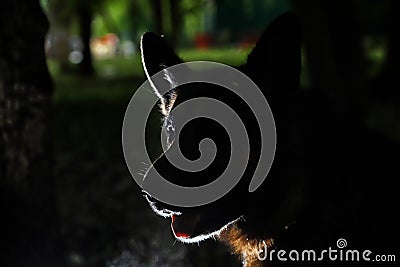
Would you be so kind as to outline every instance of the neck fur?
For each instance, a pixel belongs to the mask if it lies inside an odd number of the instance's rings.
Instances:
[[[265,261],[260,261],[259,258],[263,256],[263,252],[265,252],[265,247],[269,248],[273,246],[273,238],[265,239],[260,239],[250,238],[236,225],[232,225],[232,226],[221,232],[218,237],[218,240],[228,245],[233,253],[239,256],[241,260],[244,267],[262,267],[267,265]]]

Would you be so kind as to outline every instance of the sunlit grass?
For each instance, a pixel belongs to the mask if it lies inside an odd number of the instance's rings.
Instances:
[[[179,56],[186,61],[195,61],[200,60],[213,61],[230,65],[234,66],[238,66],[246,62],[247,55],[249,51],[240,49],[229,48],[221,49],[196,50],[190,49],[184,49],[179,52]]]
[[[53,60],[49,59],[48,64],[50,72],[55,81],[56,87],[56,91],[54,97],[54,101],[69,100],[87,100],[106,99],[110,101],[127,97],[133,93],[145,79],[140,55],[137,53],[134,57],[126,58],[119,56],[109,59],[94,60],[94,65],[96,72],[96,76],[90,78],[78,76],[77,73],[62,73],[57,63]],[[234,66],[239,66],[245,62],[249,51],[235,48],[213,48],[204,50],[188,49],[184,49],[178,50],[178,55],[185,61],[205,60],[218,62]],[[366,51],[368,59],[371,63],[368,70],[369,75],[374,76],[382,66],[385,56],[384,47],[374,47],[374,49],[369,49]],[[310,85],[307,74],[307,68],[305,59],[303,59],[303,67],[301,81],[302,87],[309,87]]]
[[[248,52],[247,50],[231,48],[214,48],[212,49],[201,50],[191,49],[183,49],[178,51],[178,55],[184,60],[187,61],[206,60],[219,62],[235,66],[245,63]],[[140,55],[137,53],[135,56],[127,58],[119,56],[109,59],[104,59],[94,60],[94,66],[98,75],[103,77],[128,76],[132,75],[135,76],[144,76],[143,69],[141,63]],[[48,64],[52,76],[56,78],[65,74],[61,73],[60,67],[55,60],[49,59]]]
[[[55,103],[66,101],[96,101],[101,100],[114,101],[129,98],[145,79],[140,55],[136,54],[135,56],[128,58],[118,56],[110,59],[101,59],[93,61],[96,72],[96,76],[92,77],[86,77],[80,76],[76,69],[76,65],[71,65],[71,72],[63,73],[55,60],[49,59],[48,64],[49,70],[55,82],[56,89],[53,99]],[[183,49],[178,52],[179,56],[186,61],[206,60],[210,61],[214,61],[230,65],[237,66],[245,62],[247,55],[247,51],[231,48],[223,49],[209,49],[205,50]]]

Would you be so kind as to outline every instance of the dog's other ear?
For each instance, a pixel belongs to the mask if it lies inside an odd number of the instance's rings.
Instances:
[[[261,36],[255,47],[248,57],[247,63],[242,67],[256,83],[267,81],[269,86],[276,88],[287,90],[292,90],[299,87],[299,80],[301,64],[301,28],[299,18],[293,13],[285,13],[274,20]],[[264,86],[259,84],[259,86]]]

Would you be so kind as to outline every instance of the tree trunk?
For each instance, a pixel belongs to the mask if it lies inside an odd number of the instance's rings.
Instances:
[[[308,64],[311,84],[317,88],[327,90],[340,96],[344,102],[348,102],[347,107],[362,112],[365,108],[366,91],[365,61],[362,48],[361,35],[360,29],[356,17],[356,9],[353,1],[335,0],[328,0],[324,1],[314,0],[293,0],[294,5],[298,10],[301,15],[303,21],[305,50]]]
[[[155,29],[156,33],[161,34],[163,34],[163,18],[161,0],[151,0],[151,3],[153,12],[153,16],[155,23]]]
[[[90,76],[94,74],[93,60],[90,47],[91,31],[91,25],[93,17],[93,14],[91,9],[88,5],[83,3],[78,10],[79,14],[79,22],[81,37],[83,45],[83,52],[82,50],[83,58],[79,64],[80,74],[87,75],[85,76]]]
[[[398,22],[400,14],[400,1],[396,0],[390,0],[391,8],[389,14],[388,22],[389,26],[388,39],[388,46],[386,59],[381,72],[379,74],[376,79],[373,83],[372,88],[373,97],[376,99],[385,103],[391,103],[398,104],[400,100],[399,99],[400,93],[398,76],[400,72],[400,33],[398,29]]]
[[[38,1],[26,0],[1,0],[0,5],[0,196],[2,224],[0,237],[1,241],[0,253],[1,257],[0,262],[2,266],[34,267],[61,266],[63,262],[58,243],[58,228],[54,186],[52,177],[51,160],[50,104],[53,88],[47,67],[44,52],[44,38],[49,25]]]
[[[180,0],[170,0],[170,6],[171,26],[171,33],[170,42],[173,47],[177,47],[179,43],[179,38],[181,33],[182,21],[182,11],[180,6],[181,2]]]

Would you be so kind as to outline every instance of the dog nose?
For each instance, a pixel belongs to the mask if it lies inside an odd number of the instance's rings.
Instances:
[[[162,213],[164,217],[167,216],[173,216],[171,215],[176,214],[178,215],[182,213],[181,210],[183,209],[181,208],[164,203],[158,200],[152,196],[148,193],[144,191],[143,192],[145,197],[149,203],[152,209],[157,213]]]

